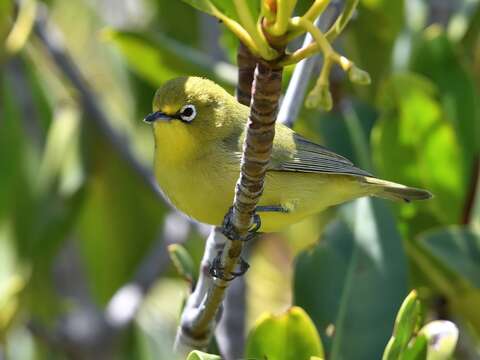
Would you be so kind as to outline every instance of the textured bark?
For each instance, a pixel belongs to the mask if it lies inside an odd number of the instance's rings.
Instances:
[[[236,97],[239,102],[244,105],[250,106],[251,98],[251,93],[254,74],[255,69],[256,65],[256,59],[251,53],[247,47],[241,43],[240,44],[237,53],[238,77],[238,81],[236,91]]]
[[[223,303],[223,309],[221,318],[215,332],[216,339],[220,352],[225,360],[239,359],[243,357],[244,349],[246,338],[246,290],[247,290],[245,277],[241,276],[232,283],[229,290],[226,294]],[[252,85],[257,60],[251,53],[246,46],[240,43],[237,54],[238,78],[236,93],[237,100],[244,105],[250,106]],[[248,260],[248,254],[244,255]],[[243,252],[248,252],[246,248]]]
[[[238,235],[245,235],[250,227],[255,208],[263,191],[264,179],[271,154],[273,141],[275,133],[275,122],[278,109],[281,90],[282,68],[275,68],[264,62],[259,62],[256,68],[254,77],[251,107],[247,126],[247,130],[241,163],[241,174],[236,186],[232,219],[232,223]],[[232,256],[236,256],[239,246],[235,246],[230,249]]]

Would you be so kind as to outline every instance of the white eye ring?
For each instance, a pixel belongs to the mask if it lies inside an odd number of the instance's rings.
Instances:
[[[184,121],[190,122],[195,118],[197,113],[194,105],[189,104],[184,106],[183,106],[181,110],[180,111],[180,118]]]

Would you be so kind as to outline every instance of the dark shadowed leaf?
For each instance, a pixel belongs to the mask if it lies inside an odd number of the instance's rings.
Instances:
[[[333,223],[328,227],[322,240],[312,249],[298,256],[295,269],[294,288],[295,303],[304,308],[313,319],[325,344],[327,355],[331,359],[346,359],[355,358],[376,359],[380,358],[392,329],[396,313],[406,294],[406,265],[400,237],[389,209],[381,200],[364,198],[357,201],[351,206],[341,219]]]
[[[129,165],[119,158],[118,152],[105,140],[100,141],[96,136],[91,136],[89,144],[86,148],[88,152],[88,171],[90,176],[86,183],[86,197],[78,228],[81,250],[84,257],[88,275],[96,298],[102,303],[106,302],[117,288],[131,278],[140,261],[150,248],[153,240],[160,234],[161,226],[166,210],[165,204],[146,184],[138,174],[134,172]]]
[[[157,34],[155,39],[138,33],[114,31],[115,30],[109,30],[105,32],[105,39],[114,43],[120,50],[125,57],[131,69],[143,79],[156,87],[169,80],[175,77],[188,75],[191,76],[206,76],[223,84],[233,84],[236,80],[235,68],[224,62],[216,62],[207,55],[192,48],[186,46],[161,34]]]
[[[434,288],[448,298],[452,310],[463,316],[465,320],[476,328],[480,330],[480,315],[477,304],[480,300],[480,234],[466,227],[452,227],[422,234],[418,241],[408,241],[408,251],[413,260],[429,279]]]

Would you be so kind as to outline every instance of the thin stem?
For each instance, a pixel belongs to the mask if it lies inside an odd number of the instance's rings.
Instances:
[[[262,32],[257,29],[255,22],[250,13],[247,3],[243,0],[234,0],[235,7],[238,15],[243,26],[242,30],[246,31],[249,35],[254,45],[255,52],[257,52],[260,56],[266,60],[271,60],[277,57],[278,55],[276,51],[270,47]],[[233,20],[228,18],[222,14],[226,18],[233,22]],[[244,42],[244,44],[250,47],[248,43]],[[239,39],[243,42],[241,38]]]
[[[323,53],[325,57],[335,57],[337,56],[335,52],[323,33],[315,26],[314,26],[312,22],[302,17],[295,17],[290,20],[290,23],[293,28],[300,28],[310,33],[314,39],[319,48]]]
[[[289,20],[294,9],[297,1],[295,0],[277,0],[277,9],[276,18],[274,24],[271,26],[266,27],[267,31],[272,35],[276,36],[280,36],[284,35],[288,28]]]
[[[314,69],[321,64],[321,57],[317,55],[301,61],[296,65],[283,100],[278,116],[277,121],[282,123],[292,128],[294,122],[297,118],[304,101],[306,92]],[[315,20],[314,25],[321,29],[330,27],[338,13],[337,7],[331,7],[325,14]],[[312,37],[310,33],[306,33],[303,43],[305,47],[312,41]]]
[[[312,22],[322,14],[329,4],[331,0],[315,0],[315,1],[309,9],[303,16],[303,18]]]
[[[284,58],[280,63],[280,65],[286,65],[294,63],[320,50],[326,59],[330,59],[339,64],[345,72],[346,71],[350,70],[353,65],[353,63],[345,57],[338,54],[332,47],[330,43],[320,29],[317,28],[314,24],[302,17],[296,17],[291,19],[290,24],[292,28],[299,28],[303,29],[312,35],[314,42],[313,42],[305,48],[305,47]]]
[[[312,22],[316,19],[320,17],[321,15],[329,5],[331,0],[316,0],[309,9],[302,17],[306,20]],[[304,31],[303,29],[294,29],[287,34],[287,42],[289,42],[295,38],[301,35]]]
[[[344,29],[350,20],[358,4],[358,0],[348,0],[341,14],[324,36],[319,30],[321,36],[325,38],[327,42],[331,43]],[[323,12],[322,4],[325,6],[329,4],[323,4],[323,0],[320,0],[315,2],[306,14],[300,18],[302,20],[296,20],[297,25],[291,23],[292,28],[287,38],[290,40],[299,35],[304,31],[309,31],[306,26],[312,27],[313,26],[310,12]],[[315,37],[315,41],[306,46],[305,46],[284,58],[278,65],[285,66],[294,64],[312,55],[321,50],[323,51],[322,47]],[[351,63],[344,61],[340,64],[346,72],[351,67]],[[344,68],[345,64],[348,68]]]
[[[329,77],[331,69],[333,62],[331,58],[327,57],[326,57],[319,76],[318,83],[321,86],[328,86],[329,84]]]
[[[23,48],[29,37],[33,28],[34,23],[36,15],[37,7],[37,2],[34,0],[25,0],[27,1],[18,2],[18,12],[17,17],[13,26],[5,41],[5,48],[7,52],[11,55],[16,53]]]
[[[304,46],[286,57],[281,61],[279,63],[280,66],[286,66],[298,63],[299,62],[304,59],[309,57],[314,54],[319,52],[320,48],[316,42],[312,41],[311,43],[306,46]]]
[[[258,49],[254,41],[250,35],[240,24],[233,20],[227,17],[222,14],[222,16],[218,16],[223,22],[238,38],[241,42],[248,46],[251,51],[257,54],[260,54],[260,49]]]
[[[332,42],[344,29],[350,20],[358,4],[359,0],[347,0],[346,4],[344,9],[331,28],[327,32],[325,36],[329,42]]]
[[[81,102],[85,110],[88,114],[85,118],[92,122],[100,132],[112,145],[126,162],[142,179],[157,197],[164,199],[154,178],[152,173],[148,170],[139,162],[125,143],[125,140],[111,127],[111,123],[106,114],[99,105],[94,94],[77,66],[67,52],[63,44],[61,34],[57,28],[47,18],[47,9],[39,4],[38,9],[37,16],[35,20],[34,31],[49,53],[60,71],[63,73],[80,95]]]

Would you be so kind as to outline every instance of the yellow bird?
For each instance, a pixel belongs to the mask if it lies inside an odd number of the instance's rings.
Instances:
[[[196,77],[183,77],[169,81],[156,92],[153,102],[153,112],[144,119],[152,124],[155,143],[155,176],[161,188],[172,204],[187,215],[201,222],[214,225],[221,225],[225,214],[233,202],[235,184],[238,178],[246,123],[249,113],[249,108],[241,104],[221,87],[210,80]],[[376,178],[367,172],[356,167],[347,159],[301,136],[282,124],[277,124],[271,159],[265,179],[264,192],[256,209],[261,221],[261,231],[268,232],[277,231],[329,207],[363,196],[373,196],[404,201],[427,199],[432,196],[429,192]]]

